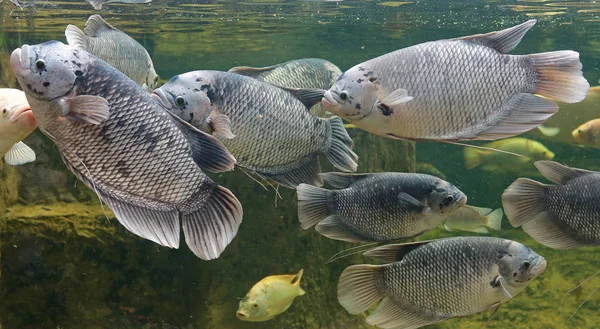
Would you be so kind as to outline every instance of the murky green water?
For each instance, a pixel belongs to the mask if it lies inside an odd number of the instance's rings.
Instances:
[[[218,260],[203,262],[185,247],[172,251],[132,235],[113,219],[107,220],[94,195],[74,179],[63,165],[54,146],[38,130],[24,141],[38,153],[37,162],[15,168],[3,165],[0,178],[1,242],[0,319],[1,328],[280,328],[367,328],[363,315],[349,316],[335,299],[338,276],[347,265],[369,261],[358,255],[327,264],[327,258],[353,244],[329,240],[299,226],[294,190],[280,189],[283,200],[276,200],[273,190],[266,191],[239,171],[210,176],[233,191],[244,206],[244,221],[237,236]],[[411,3],[366,1],[160,1],[139,5],[109,4],[97,12],[86,2],[54,1],[34,1],[22,10],[6,0],[0,4],[0,74],[2,86],[16,86],[7,59],[11,51],[25,43],[34,44],[53,39],[63,40],[67,23],[82,27],[90,14],[99,13],[110,23],[134,37],[147,48],[161,77],[167,79],[179,73],[200,69],[226,70],[237,65],[264,66],[304,57],[320,57],[331,61],[344,70],[358,63],[393,50],[426,41],[492,31],[512,26],[534,17],[539,21],[513,53],[530,53],[564,49],[580,51],[585,77],[595,86],[600,78],[600,4],[588,1],[420,1]],[[594,247],[559,252],[540,245],[504,220],[502,231],[493,234],[525,243],[548,260],[548,270],[498,312],[488,328],[600,328],[600,293],[591,296],[571,318],[571,315],[600,284],[600,277],[589,281],[562,299],[564,294],[599,269],[600,255]],[[416,144],[416,163],[431,163],[469,196],[469,204],[493,208],[501,207],[500,194],[518,175],[464,168],[461,147],[434,143]],[[239,300],[255,282],[270,274],[296,273],[301,267],[305,269],[302,285],[306,292],[287,312],[266,323],[243,323],[234,316]],[[359,159],[359,172],[413,170],[415,165],[403,143],[382,139],[351,129]],[[537,139],[556,154],[555,161],[590,169],[600,169],[600,151],[574,146],[568,138],[547,138],[534,131],[525,136]],[[600,117],[600,97],[595,96],[579,104],[566,106],[548,123],[568,132],[590,118]],[[442,328],[481,328],[490,314],[486,312],[449,320],[431,327]],[[418,238],[425,239],[468,234],[435,230]],[[322,160],[324,172],[333,169]]]

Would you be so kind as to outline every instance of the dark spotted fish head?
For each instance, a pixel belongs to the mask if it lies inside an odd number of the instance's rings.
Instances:
[[[359,64],[342,74],[330,89],[324,95],[322,102],[323,106],[327,111],[351,121],[359,120],[369,115],[375,106],[379,96],[379,92],[377,86],[377,78],[374,72],[363,67]]]
[[[427,202],[432,211],[443,214],[450,213],[465,205],[467,201],[467,196],[454,185],[441,179],[436,179],[430,187],[430,193]]]
[[[539,276],[545,271],[547,264],[546,260],[535,252],[530,248],[520,243],[508,240],[506,240],[506,248],[500,251],[498,264],[500,274],[510,285],[519,286],[526,285],[533,279]]]
[[[88,65],[93,59],[93,56],[86,52],[64,44],[58,41],[49,41],[44,43],[36,45],[24,45],[20,48],[16,49],[12,52],[10,62],[13,70],[19,82],[27,95],[38,99],[47,100],[52,100],[70,94],[76,94],[75,86],[78,79],[80,80],[85,76]]]
[[[211,112],[211,101],[208,94],[210,93],[212,80],[207,78],[203,78],[193,72],[182,74],[183,75],[176,76],[159,88],[154,90],[153,96],[161,106],[196,127],[199,127],[209,116]]]

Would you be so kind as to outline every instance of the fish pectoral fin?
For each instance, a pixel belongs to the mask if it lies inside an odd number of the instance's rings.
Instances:
[[[304,104],[308,111],[314,104],[320,103],[325,94],[326,90],[317,88],[292,88],[284,87],[277,85],[271,84],[279,88],[287,91],[295,97]]]
[[[231,122],[228,116],[222,114],[218,114],[214,116],[209,118],[209,124],[212,130],[217,137],[223,139],[232,139],[236,137],[231,130]]]
[[[572,168],[554,161],[545,160],[541,160],[534,163],[534,164],[541,174],[547,179],[555,183],[559,184],[563,184],[574,178],[589,174],[594,173],[593,171],[583,170],[585,169]]]
[[[368,242],[373,241],[359,235],[348,228],[344,223],[344,217],[339,215],[330,215],[316,225],[315,230],[322,235],[327,237],[331,239],[357,243],[360,242]]]
[[[446,318],[436,316],[432,314],[428,314],[423,311],[416,308],[407,303],[401,304],[392,300],[390,297],[385,297],[383,300],[374,312],[366,318],[366,322],[371,325],[383,328],[417,328],[441,321]]]
[[[200,168],[212,172],[220,172],[232,170],[236,162],[233,156],[217,138],[203,132],[180,118],[170,111],[165,110],[170,116],[189,142],[191,149],[193,159]]]
[[[494,280],[492,283],[492,286],[496,288],[499,287],[507,298],[510,299],[512,299],[512,295],[507,291],[503,284],[502,277],[501,275],[498,275]]]
[[[256,67],[242,66],[234,67],[228,70],[228,72],[246,76],[254,78],[256,78],[260,77],[263,73],[267,73],[281,66],[283,64],[279,64],[275,65],[266,67]]]
[[[65,97],[57,100],[62,112],[62,116],[72,120],[84,122],[95,125],[98,125],[105,121],[109,118],[110,108],[108,102],[105,98],[99,96],[85,95],[81,95],[73,97]]]
[[[405,255],[414,250],[422,246],[427,244],[434,240],[429,240],[425,241],[421,241],[397,244],[391,244],[380,246],[363,253],[364,256],[387,263],[396,262],[401,260]]]
[[[384,98],[379,102],[379,106],[384,105],[389,108],[393,108],[399,106],[400,106],[412,100],[414,98],[411,96],[409,96],[407,90],[401,88],[396,90],[395,90]]]
[[[397,199],[398,204],[401,206],[408,207],[406,208],[417,210],[421,212],[425,215],[430,214],[432,213],[431,208],[430,208],[420,201],[415,198],[409,194],[405,192],[402,192],[398,194]]]
[[[486,46],[495,49],[502,54],[509,52],[519,44],[523,37],[536,22],[535,18],[533,20],[529,20],[519,25],[499,31],[496,31],[484,34],[480,34],[451,39],[456,41],[460,40],[474,43]]]
[[[21,141],[11,147],[11,148],[4,156],[5,162],[10,165],[14,166],[23,164],[35,161],[36,155],[34,151],[28,146]]]

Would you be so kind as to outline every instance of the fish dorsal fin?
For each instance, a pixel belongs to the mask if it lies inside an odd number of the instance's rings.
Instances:
[[[292,277],[292,279],[290,283],[291,284],[295,286],[295,285],[299,285],[301,279],[303,274],[303,269],[300,269],[296,275]]]
[[[336,188],[347,188],[351,186],[351,185],[359,180],[369,177],[374,174],[366,173],[361,173],[357,174],[337,172],[331,172],[325,173],[320,174],[323,180],[330,185]]]
[[[236,162],[235,158],[233,156],[218,139],[197,129],[171,112],[166,110],[163,110],[170,115],[174,122],[186,137],[189,142],[192,152],[192,158],[201,169],[213,172],[220,172],[232,170]]]
[[[322,99],[326,90],[322,89],[314,88],[290,88],[279,86],[275,84],[270,84],[287,91],[291,93],[295,97],[306,106],[307,109],[309,109],[314,105],[322,101]]]
[[[460,40],[475,43],[496,49],[499,53],[507,53],[514,49],[519,44],[523,37],[532,26],[536,24],[537,20],[533,19],[516,26],[499,31],[490,32],[490,33],[467,36],[456,38],[451,40]]]
[[[85,25],[84,32],[87,36],[93,37],[97,37],[100,32],[105,31],[113,30],[114,31],[119,31],[111,25],[106,22],[100,15],[96,14],[91,16],[90,16],[88,20]]]
[[[410,252],[429,243],[434,240],[426,240],[428,241],[409,242],[411,243],[393,244],[385,245],[375,248],[364,253],[363,255],[382,262],[386,263],[390,263],[399,261]]]
[[[572,168],[553,161],[541,160],[543,161],[536,161],[534,164],[542,175],[548,180],[558,184],[563,184],[572,179],[580,176],[590,174],[594,172],[576,168]]]
[[[259,77],[264,73],[270,72],[271,71],[281,66],[281,63],[276,65],[258,68],[256,67],[243,66],[239,66],[231,68],[228,72],[246,76],[254,78],[258,78]]]

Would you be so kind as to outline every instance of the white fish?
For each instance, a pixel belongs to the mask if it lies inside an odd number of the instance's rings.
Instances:
[[[25,94],[21,91],[16,89],[0,88],[0,107],[1,111],[0,118],[0,157],[4,156],[6,163],[13,165],[19,165],[35,161],[36,157],[35,152],[28,146],[21,141],[27,136],[36,128],[37,124],[26,98]]]

